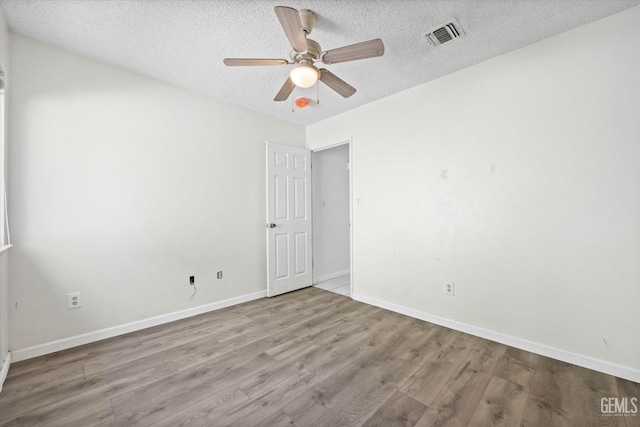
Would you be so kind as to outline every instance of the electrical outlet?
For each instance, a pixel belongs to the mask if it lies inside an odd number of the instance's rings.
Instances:
[[[189,280],[190,285],[194,285],[195,281],[195,276],[191,276],[190,275]]]
[[[223,271],[218,271],[217,274],[217,279],[222,279],[223,277]]]
[[[67,307],[68,309],[72,309],[81,308],[82,306],[82,301],[81,292],[76,292],[74,293],[70,293],[68,294],[67,303]]]
[[[454,282],[450,282],[452,283],[447,283],[445,286],[445,293],[448,295],[453,296],[454,294]]]

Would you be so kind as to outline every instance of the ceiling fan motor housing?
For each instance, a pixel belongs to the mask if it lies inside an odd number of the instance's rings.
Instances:
[[[320,59],[320,57],[322,50],[321,46],[315,41],[306,37],[306,42],[307,48],[305,52],[298,52],[292,49],[290,53],[291,59],[296,63],[298,63],[305,59],[312,62]]]

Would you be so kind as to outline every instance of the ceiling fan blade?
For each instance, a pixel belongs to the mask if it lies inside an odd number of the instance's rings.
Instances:
[[[271,59],[249,58],[225,58],[223,61],[225,65],[230,66],[278,66],[288,64],[288,61],[281,59]]]
[[[382,56],[384,53],[384,45],[381,39],[375,39],[327,51],[321,57],[323,62],[327,64],[332,64],[356,60]]]
[[[277,94],[274,99],[274,101],[286,101],[294,89],[295,86],[291,78],[288,78],[280,90]]]
[[[347,98],[353,95],[357,90],[331,72],[325,69],[320,69],[320,81],[321,81],[339,94],[344,97]]]
[[[303,29],[299,13],[296,9],[284,6],[276,6],[274,9],[287,38],[292,48],[298,52],[303,52],[307,50],[306,36]]]

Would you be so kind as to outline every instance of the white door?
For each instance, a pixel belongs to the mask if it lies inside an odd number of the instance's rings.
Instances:
[[[310,286],[312,285],[312,235],[311,202],[311,157],[310,150],[271,143],[267,143],[266,150],[267,208],[267,254],[268,296],[273,296]]]

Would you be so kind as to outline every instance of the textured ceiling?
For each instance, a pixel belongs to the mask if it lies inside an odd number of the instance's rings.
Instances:
[[[554,35],[640,4],[640,0],[381,0],[368,1],[308,0],[251,1],[127,0],[0,0],[9,26],[12,31],[70,51],[302,125],[307,125],[426,82]],[[291,102],[274,103],[273,98],[287,78],[289,67],[225,67],[221,60],[226,57],[288,58],[290,48],[273,10],[276,5],[313,9],[319,18],[311,37],[327,50],[375,38],[384,40],[386,52],[383,57],[325,66],[359,90],[350,98],[344,99],[323,85],[319,87],[321,103],[291,113]],[[430,47],[423,37],[424,33],[455,17],[466,33],[465,37],[436,48]],[[297,89],[292,95],[315,98],[316,89]]]

